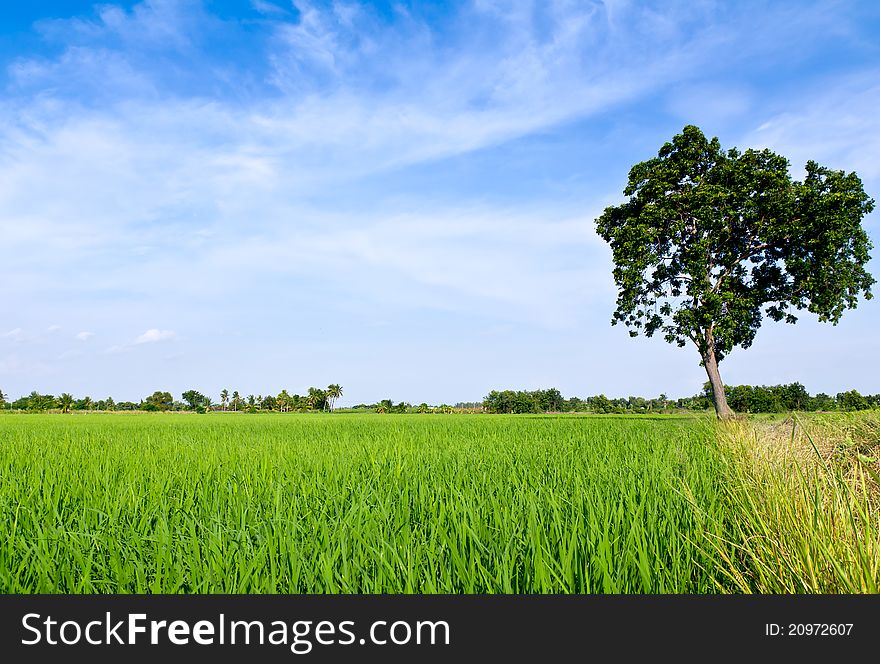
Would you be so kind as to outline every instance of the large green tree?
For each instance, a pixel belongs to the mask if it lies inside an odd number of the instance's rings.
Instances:
[[[632,166],[624,193],[629,198],[620,205],[608,207],[596,222],[599,235],[611,245],[618,296],[612,324],[625,323],[632,335],[662,333],[667,342],[683,346],[690,342],[696,347],[709,379],[718,417],[731,417],[718,365],[735,347],[749,347],[765,315],[776,321],[796,322],[795,310],[809,310],[822,321],[836,324],[846,309],[855,308],[860,294],[870,300],[873,279],[865,269],[872,246],[860,222],[874,207],[858,176],[807,162],[804,181],[792,180],[787,159],[768,150],[723,150],[717,138],[708,140],[696,126],[688,126],[660,149],[658,156]]]

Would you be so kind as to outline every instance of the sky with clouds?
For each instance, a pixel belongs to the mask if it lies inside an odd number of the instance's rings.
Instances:
[[[695,350],[670,347],[660,339],[633,339],[610,323],[615,297],[609,249],[595,234],[593,221],[606,205],[620,202],[629,166],[651,156],[686,124],[696,124],[727,146],[773,148],[790,158],[797,178],[807,159],[859,173],[869,194],[880,199],[880,7],[871,1],[756,2],[581,0],[470,0],[459,2],[356,2],[348,0],[153,0],[104,3],[36,0],[0,8],[0,389],[14,397],[32,390],[137,400],[157,389],[271,393],[339,382],[346,404],[391,399],[435,403],[481,399],[490,389],[558,386],[566,395],[690,395],[706,381]],[[796,326],[767,323],[749,350],[736,350],[720,367],[728,384],[802,381],[810,391],[880,391],[880,298],[847,313],[835,328],[806,315]],[[864,221],[875,245],[880,237],[876,211]]]

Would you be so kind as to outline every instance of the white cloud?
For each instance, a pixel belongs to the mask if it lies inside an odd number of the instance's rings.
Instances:
[[[5,338],[15,341],[20,341],[24,339],[26,335],[23,329],[18,327],[8,331],[2,335],[4,339]]]
[[[292,3],[252,2],[264,16],[246,28],[249,36],[268,29],[272,36],[247,48],[247,61],[223,61],[200,48],[227,29],[193,3],[153,0],[129,10],[102,4],[93,20],[48,21],[40,28],[59,56],[19,59],[10,67],[0,107],[0,265],[5,283],[15,283],[10,310],[52,311],[53,320],[80,320],[117,344],[103,351],[135,363],[154,359],[134,349],[175,338],[175,332],[149,327],[165,320],[183,333],[212,317],[204,345],[223,341],[216,329],[241,327],[242,338],[263,335],[287,349],[287,333],[323,335],[292,302],[312,296],[321,303],[312,309],[359,308],[365,320],[393,322],[381,330],[391,339],[401,318],[428,320],[427,309],[452,337],[478,329],[561,327],[596,332],[581,319],[597,300],[614,307],[608,248],[596,238],[591,222],[600,206],[584,205],[580,184],[523,204],[514,182],[497,199],[479,189],[496,187],[494,148],[508,142],[578,142],[586,133],[605,134],[607,143],[628,132],[655,138],[662,109],[689,117],[694,106],[709,120],[725,123],[768,107],[759,74],[751,77],[741,63],[763,72],[808,50],[813,36],[831,34],[842,15],[834,4],[751,12],[712,2],[664,3],[474,0],[437,28],[398,4],[382,18],[368,4],[295,2],[296,11],[275,12]],[[786,98],[760,121],[766,125],[735,145],[770,144],[802,164],[801,155],[876,174],[879,92],[867,74],[862,80]],[[472,152],[481,170],[465,193],[428,184],[406,185],[409,174],[454,173]],[[634,138],[584,155],[585,164],[633,149]],[[27,329],[44,329],[47,320],[16,320]],[[548,177],[537,167],[522,169],[524,179]],[[527,146],[513,156],[527,162],[534,154]],[[118,357],[89,356],[111,365]],[[352,332],[341,345],[359,343]],[[132,341],[130,329],[147,330]],[[599,316],[604,331],[610,309]]]
[[[880,153],[880,91],[880,70],[873,69],[857,74],[822,82],[821,88],[807,89],[793,99],[788,99],[785,109],[762,119],[740,142],[743,147],[770,148],[790,158],[794,172],[800,174],[806,162],[811,159],[831,168],[855,171],[865,180],[880,185],[880,162],[875,156]]]
[[[47,328],[47,332],[52,333],[60,331],[63,327],[59,325],[51,325]]]
[[[289,15],[288,11],[281,7],[265,0],[251,0],[251,6],[257,11],[265,15],[275,16],[284,15]]]
[[[153,328],[148,330],[134,340],[135,345],[160,342],[172,339],[176,336],[174,332],[169,330],[161,330]]]

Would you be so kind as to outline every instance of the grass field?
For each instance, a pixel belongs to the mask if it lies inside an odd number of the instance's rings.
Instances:
[[[494,593],[577,592],[652,593],[877,591],[877,512],[864,474],[838,463],[831,474],[790,473],[791,459],[759,463],[747,433],[720,430],[709,420],[678,417],[361,415],[25,415],[0,417],[0,592],[187,592],[236,593],[355,592]],[[819,550],[798,558],[786,547],[803,548],[802,538],[786,542],[786,509],[807,537],[829,538],[828,562]],[[828,500],[849,513],[849,522],[822,533]],[[820,577],[834,564],[847,568],[829,580]],[[773,575],[782,560],[790,567],[784,576]],[[802,458],[799,469],[813,466]]]

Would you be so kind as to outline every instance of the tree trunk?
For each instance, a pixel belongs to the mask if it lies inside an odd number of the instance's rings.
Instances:
[[[711,334],[707,333],[707,343],[708,347],[703,356],[703,363],[707,373],[712,391],[716,414],[719,419],[729,419],[734,416],[734,412],[728,405],[714,350],[714,345]]]

